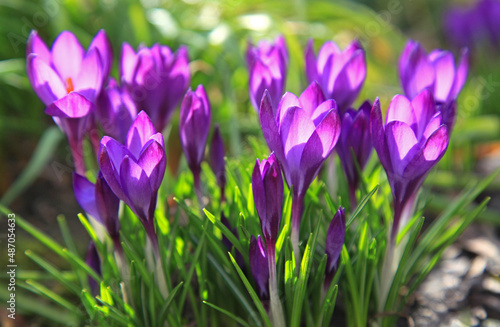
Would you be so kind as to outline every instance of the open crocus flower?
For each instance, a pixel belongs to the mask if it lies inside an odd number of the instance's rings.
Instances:
[[[285,93],[280,101],[275,117],[273,110],[271,99],[268,92],[265,92],[260,109],[260,120],[263,133],[269,147],[274,153],[282,167],[288,185],[293,188],[292,217],[292,241],[297,256],[298,254],[298,235],[300,223],[303,212],[303,203],[305,194],[311,183],[317,175],[322,164],[330,154],[336,144],[340,134],[340,121],[335,100],[326,100],[318,84],[314,82],[298,97],[291,93]]]
[[[428,54],[422,46],[417,42],[410,40],[407,43],[399,61],[399,72],[402,85],[405,94],[409,99],[413,99],[422,91],[427,87],[432,91],[435,101],[442,103],[447,103],[456,99],[466,80],[468,72],[468,52],[465,48],[462,52],[458,67],[455,66],[455,61],[453,55],[450,51],[445,51],[437,49]]]
[[[176,53],[172,52],[169,47],[156,44],[152,48],[143,47],[139,48],[137,54],[129,44],[124,43],[122,49],[122,55],[120,65],[123,83],[129,90],[132,97],[138,109],[146,111],[153,122],[156,130],[161,132],[167,124],[175,108],[182,98],[188,87],[190,82],[189,59],[187,49],[185,46],[180,47]]]
[[[370,126],[370,114],[372,106],[369,101],[365,101],[360,107],[359,110],[349,109],[341,116],[341,132],[339,140],[337,144],[336,149],[342,164],[348,184],[350,193],[352,210],[356,203],[355,192],[358,186],[360,179],[354,160],[356,161],[362,171],[370,156],[372,149],[372,145],[369,126]]]
[[[392,100],[387,111],[386,122],[383,123],[380,103],[377,97],[372,109],[370,127],[373,145],[386,172],[392,191],[394,202],[394,218],[391,237],[393,243],[401,221],[405,222],[411,216],[417,193],[426,176],[433,166],[439,161],[446,151],[449,142],[448,127],[443,124],[442,115],[436,108],[435,102],[430,91],[424,90],[411,101],[403,95],[396,95]]]
[[[72,151],[77,173],[84,174],[85,170],[82,154],[82,141],[90,123],[89,116],[95,108],[94,104],[104,81],[107,77],[112,63],[111,45],[104,31],[101,30],[96,36],[86,52],[72,32],[63,31],[54,42],[50,51],[36,31],[32,31],[27,42],[27,74],[33,88],[41,100],[47,107],[45,112],[52,116],[56,123],[66,135]]]
[[[103,176],[111,189],[120,200],[124,201],[142,222],[156,251],[158,250],[156,236],[154,229],[154,212],[156,207],[157,193],[164,176],[166,165],[166,158],[162,134],[156,132],[152,123],[146,113],[141,111],[129,129],[125,146],[109,136],[102,137],[99,155],[99,165]]]
[[[95,184],[91,183],[87,178],[75,173],[73,175],[73,188],[77,201],[86,212],[100,223],[105,226],[108,233],[115,245],[116,249],[121,251],[121,244],[119,238],[119,229],[120,227],[118,215],[119,209],[119,200],[110,188],[100,172],[98,175]]]
[[[317,58],[314,52],[313,39],[309,40],[305,55],[306,74],[309,82],[317,81],[321,87],[326,97],[335,100],[341,114],[350,107],[357,97],[361,89],[365,79],[367,70],[366,65],[365,53],[359,41],[355,41],[343,51],[332,41],[325,42],[319,51]]]
[[[128,131],[133,121],[137,115],[137,110],[135,104],[132,99],[129,92],[126,88],[119,86],[114,79],[111,78],[107,86],[102,92],[98,100],[98,104],[96,112],[96,117],[102,128],[105,134],[114,138],[122,143],[125,143]]]
[[[288,52],[284,38],[279,35],[273,44],[266,41],[261,41],[256,47],[249,42],[246,57],[247,64],[249,71],[249,93],[251,102],[256,111],[259,111],[261,101],[265,90],[267,89],[271,97],[274,110],[276,110],[277,106],[284,91],[286,80],[288,64]]]

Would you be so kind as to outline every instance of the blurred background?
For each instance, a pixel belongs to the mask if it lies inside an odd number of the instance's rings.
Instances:
[[[56,217],[60,214],[67,216],[74,234],[83,233],[76,216],[80,210],[74,198],[71,183],[72,162],[69,147],[50,117],[44,114],[44,106],[31,88],[25,73],[25,51],[27,36],[35,28],[49,46],[62,30],[72,31],[86,48],[99,29],[105,29],[112,42],[115,60],[112,74],[116,79],[122,43],[127,41],[134,47],[161,43],[176,49],[182,44],[187,45],[191,61],[192,87],[203,83],[209,94],[213,111],[212,121],[220,123],[229,156],[235,157],[247,154],[249,136],[261,137],[259,122],[247,95],[248,76],[244,56],[248,41],[256,42],[283,34],[287,41],[290,54],[290,65],[286,90],[300,94],[306,85],[304,69],[304,51],[308,38],[314,38],[316,51],[325,40],[334,40],[342,49],[357,37],[367,51],[368,73],[363,90],[356,104],[379,96],[384,109],[395,94],[402,93],[397,70],[398,58],[407,39],[411,38],[422,43],[428,52],[435,48],[450,49],[458,57],[461,47],[469,46],[471,61],[468,80],[459,98],[457,121],[448,152],[427,184],[432,191],[434,200],[428,203],[426,215],[431,218],[445,207],[448,199],[459,192],[469,181],[479,179],[500,166],[500,14],[499,1],[487,0],[456,1],[368,0],[348,1],[262,0],[255,1],[233,0],[45,0],[41,1],[1,0],[0,8],[0,202],[56,238],[60,238]],[[488,209],[479,220],[492,230],[498,250],[498,227],[500,223],[499,183],[497,179],[487,190],[492,199]],[[173,173],[177,171],[181,151],[176,130],[177,112],[168,137],[169,167]],[[27,237],[19,246],[18,253],[31,245]],[[81,244],[83,252],[88,240],[83,239]],[[26,262],[27,267],[34,267],[34,263]]]

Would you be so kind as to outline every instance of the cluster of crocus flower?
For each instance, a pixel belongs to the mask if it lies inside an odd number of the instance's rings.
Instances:
[[[480,0],[469,6],[455,6],[450,8],[444,15],[443,23],[445,32],[448,40],[458,47],[464,47],[473,48],[483,43],[490,44],[497,48],[500,46],[500,2],[497,0]]]

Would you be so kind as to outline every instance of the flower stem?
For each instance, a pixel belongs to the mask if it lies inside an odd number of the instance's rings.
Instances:
[[[80,175],[85,176],[86,171],[85,164],[83,156],[83,144],[82,140],[72,139],[74,138],[68,138],[68,141],[72,155],[74,163],[76,173]]]
[[[157,235],[154,228],[154,217],[147,221],[144,225],[146,229],[147,235],[148,233],[148,238],[151,243],[154,256],[154,262],[155,276],[160,292],[165,299],[167,298],[169,293],[167,285],[165,278],[163,266],[159,250],[158,240]]]
[[[273,323],[273,326],[280,327],[285,327],[285,322],[284,315],[281,302],[279,296],[277,280],[276,266],[275,249],[275,244],[272,242],[266,242],[267,244],[269,275],[270,304],[271,310],[271,319]]]
[[[300,267],[300,252],[298,244],[299,244],[299,232],[300,224],[304,208],[304,197],[301,195],[293,194],[292,199],[292,210],[291,215],[292,227],[291,236],[292,246],[295,258],[295,263],[297,267]],[[297,272],[300,270],[297,268]]]
[[[197,197],[198,202],[200,210],[202,210],[204,206],[203,198],[203,194],[201,186],[201,179],[200,177],[201,173],[201,169],[193,169],[192,171],[193,175],[195,190]]]

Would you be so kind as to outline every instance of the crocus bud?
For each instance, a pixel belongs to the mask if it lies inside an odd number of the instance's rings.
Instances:
[[[223,191],[225,187],[226,183],[225,162],[225,152],[223,139],[220,133],[219,125],[216,123],[214,130],[210,146],[210,159],[209,164],[216,177],[218,186]],[[223,194],[220,195],[223,196]]]
[[[415,98],[424,89],[429,88],[433,94],[435,102],[446,103],[456,99],[466,80],[468,72],[468,52],[465,48],[462,52],[458,67],[455,66],[453,54],[449,51],[435,50],[428,54],[422,46],[417,42],[410,40],[407,43],[399,61],[399,71],[401,83],[406,96],[411,100]]]
[[[393,242],[397,234],[401,218],[405,222],[409,217],[402,217],[403,211],[408,212],[408,206],[413,205],[414,198],[429,171],[443,156],[447,148],[449,140],[448,127],[443,124],[442,114],[436,108],[435,102],[430,91],[426,89],[418,95],[411,101],[403,95],[396,95],[392,100],[387,111],[385,125],[382,119],[382,114],[378,98],[376,99],[371,112],[370,127],[373,145],[386,172],[392,191],[394,202],[394,219],[391,238]]]
[[[263,133],[270,150],[274,153],[282,168],[288,185],[292,187],[295,194],[303,196],[311,183],[317,175],[320,168],[324,161],[330,154],[338,140],[340,133],[340,121],[335,100],[326,100],[318,84],[314,82],[298,97],[287,91],[278,105],[277,115],[274,117],[270,95],[266,91],[261,105],[260,114],[260,120]]]
[[[370,132],[370,114],[372,106],[369,101],[365,101],[360,107],[359,110],[349,109],[341,116],[341,133],[336,148],[338,154],[342,164],[347,180],[350,191],[352,205],[355,203],[355,190],[357,189],[360,179],[354,160],[356,161],[362,171],[371,155],[372,147]]]
[[[199,172],[201,163],[203,161],[206,143],[210,127],[211,111],[209,100],[203,85],[199,85],[195,91],[189,90],[186,94],[182,102],[181,107],[179,126],[181,144],[189,167],[193,172]]]
[[[319,51],[317,57],[315,57],[313,39],[309,40],[305,55],[306,74],[309,82],[317,81],[328,99],[334,99],[337,103],[340,113],[342,113],[350,107],[357,97],[361,89],[365,79],[367,70],[366,65],[365,53],[359,41],[355,41],[343,51],[332,41],[325,42]]]
[[[175,108],[182,98],[190,83],[189,59],[187,50],[184,46],[180,47],[176,53],[172,53],[169,47],[156,44],[152,48],[141,47],[136,54],[130,44],[124,43],[122,49],[122,55],[120,65],[121,70],[122,82],[129,91],[134,102],[139,110],[145,110],[153,122],[156,130],[160,132],[165,128]]]
[[[284,91],[286,80],[288,64],[288,52],[284,38],[279,35],[273,44],[266,41],[261,41],[256,47],[249,42],[246,57],[247,64],[249,71],[249,90],[250,100],[255,110],[259,111],[261,101],[265,90],[268,90],[275,111],[280,99]]]
[[[251,238],[249,250],[249,261],[252,275],[257,286],[257,290],[260,298],[263,300],[269,299],[269,272],[267,255],[266,248],[263,243],[260,234],[256,240],[252,234]]]
[[[95,184],[91,183],[88,179],[74,172],[73,177],[73,188],[77,201],[80,205],[88,214],[96,219],[100,223],[105,226],[108,233],[115,243],[119,240],[119,229],[120,228],[118,215],[119,207],[119,200],[110,188],[100,172],[98,175]]]
[[[123,87],[120,87],[114,79],[110,79],[108,86],[104,89],[99,98],[96,114],[97,119],[102,127],[104,134],[114,138],[122,143],[125,143],[127,134],[130,127],[137,114],[137,109],[127,89]]]
[[[329,226],[326,237],[325,252],[327,254],[327,258],[326,271],[327,279],[331,279],[335,273],[337,266],[338,260],[340,256],[344,242],[346,230],[345,211],[343,207],[340,207],[334,216]]]
[[[93,241],[90,241],[86,257],[85,263],[91,268],[99,275],[101,275],[101,264],[98,252],[97,251],[95,245]],[[89,285],[93,294],[95,295],[98,294],[98,285],[96,280],[89,276],[88,279]]]
[[[273,152],[268,159],[260,161],[257,159],[253,172],[252,179],[252,186],[255,205],[260,219],[263,235],[267,244],[275,244],[278,235],[279,225],[281,217],[283,204],[284,187],[280,168]]]
[[[164,176],[166,165],[166,158],[162,133],[157,133],[151,121],[145,112],[141,111],[128,131],[126,145],[123,145],[111,137],[106,136],[102,138],[99,154],[99,165],[103,176],[109,186],[119,199],[125,202],[138,217],[144,225],[152,240],[155,234],[153,221],[157,198],[157,193]]]

